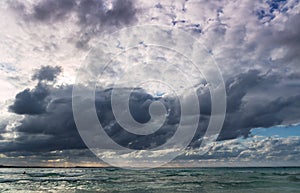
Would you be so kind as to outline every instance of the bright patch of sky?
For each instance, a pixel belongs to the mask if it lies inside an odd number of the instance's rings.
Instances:
[[[277,126],[269,128],[255,128],[251,130],[251,134],[253,135],[260,136],[267,136],[265,137],[272,136],[276,136],[284,138],[296,136],[300,136],[300,124],[294,124],[296,125],[284,126]]]

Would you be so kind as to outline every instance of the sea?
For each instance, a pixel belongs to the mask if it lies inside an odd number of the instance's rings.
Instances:
[[[163,193],[188,192],[221,193],[300,193],[300,168],[163,168],[147,170],[130,170],[114,168],[0,168],[0,193],[37,193],[41,192],[46,193],[69,193],[73,192],[84,193],[108,192]]]

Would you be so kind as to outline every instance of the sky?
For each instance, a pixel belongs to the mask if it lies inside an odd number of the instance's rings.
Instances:
[[[171,156],[178,153],[177,144],[172,144],[153,152],[147,151],[161,146],[170,141],[182,124],[186,132],[197,123],[194,133],[187,146],[169,165],[189,167],[206,166],[299,166],[300,152],[300,6],[299,0],[239,0],[166,0],[162,1],[122,0],[2,0],[0,7],[0,165],[75,166],[103,166],[108,164],[104,160],[116,160],[115,164],[132,159],[140,162],[159,159],[163,155]],[[92,108],[86,104],[91,99],[86,95],[95,89],[92,103],[97,117],[105,133],[95,135],[89,134],[91,143],[85,141],[83,132],[78,129],[79,121],[74,113],[74,88],[81,89],[82,95],[75,96],[78,113],[82,113],[81,121],[87,121],[83,125],[88,131],[97,127],[89,120],[88,113]],[[119,145],[135,151],[121,155],[103,141],[108,136]],[[223,126],[215,133],[206,136],[211,119],[219,119]],[[213,93],[221,93],[224,86],[226,109],[223,120],[221,111],[215,110],[222,107],[222,98],[213,98]],[[147,136],[139,127],[148,121],[157,129]],[[118,104],[113,107],[113,96],[119,101],[125,100],[129,93],[127,107]],[[132,124],[129,130],[126,126],[130,119],[126,116],[128,112],[137,123],[137,131]],[[162,110],[162,106],[152,106],[158,102],[165,107],[166,111]],[[179,138],[183,140],[187,137],[183,131]],[[199,67],[195,62],[196,58],[201,58]],[[108,63],[104,64],[107,58],[113,59]],[[96,149],[100,141],[102,149]],[[219,73],[221,78],[214,73]]]

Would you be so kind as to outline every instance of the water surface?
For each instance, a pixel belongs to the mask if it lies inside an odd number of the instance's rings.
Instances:
[[[174,192],[198,192],[221,193],[225,192],[232,193],[238,192],[257,193],[279,193],[283,192],[294,193],[300,193],[300,168],[201,168],[179,169],[155,169],[143,171],[139,171],[110,168],[0,168],[0,193],[11,193],[64,192],[92,193],[93,192],[140,192],[144,193],[151,192],[163,193]],[[26,174],[22,174],[25,170]]]

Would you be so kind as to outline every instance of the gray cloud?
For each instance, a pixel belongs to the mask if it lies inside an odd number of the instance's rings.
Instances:
[[[27,89],[17,94],[14,104],[9,108],[14,112],[18,114],[23,114],[26,116],[15,129],[21,135],[17,138],[18,143],[2,144],[2,151],[32,150],[33,151],[65,149],[75,149],[86,148],[77,131],[72,112],[72,85],[56,87],[49,85],[43,84],[39,82],[36,87],[32,90]],[[228,111],[222,131],[219,136],[218,140],[224,140],[233,139],[241,136],[248,137],[251,129],[257,127],[269,127],[291,121],[300,120],[290,114],[299,114],[300,104],[300,95],[295,94],[290,96],[262,98],[260,92],[264,92],[265,87],[271,86],[275,83],[279,84],[282,80],[279,74],[262,73],[257,70],[250,70],[250,71],[228,79],[226,83],[226,88],[228,96]],[[110,95],[112,90],[102,88],[96,92],[96,99],[95,103],[98,116],[101,123],[110,137],[120,145],[134,149],[144,149],[156,147],[166,142],[175,132],[180,119],[180,114],[179,101],[175,98],[155,98],[140,88],[134,90],[131,96],[129,105],[131,113],[134,119],[139,122],[144,123],[148,121],[150,117],[148,111],[150,102],[158,100],[164,103],[169,112],[165,124],[156,132],[150,135],[145,136],[141,136],[130,133],[123,129],[116,121],[113,113],[111,107]],[[189,147],[195,148],[199,146],[203,135],[207,127],[210,116],[210,93],[205,87],[198,90],[199,95],[199,99],[204,106],[204,110],[201,110],[201,118],[199,121],[199,127],[193,140]],[[251,94],[257,97],[257,101],[248,99]],[[50,74],[46,74],[45,78]]]
[[[78,20],[78,24],[85,26],[96,26],[100,24],[103,25],[112,26],[126,24],[130,24],[135,17],[136,9],[135,9],[132,1],[124,0],[120,0],[112,1],[112,5],[108,5],[106,1],[100,0],[40,0],[39,2],[33,5],[33,12],[31,13],[27,10],[25,5],[20,2],[11,2],[11,6],[15,9],[26,19],[31,21],[50,22],[54,22],[61,21],[69,17],[72,12],[76,13]]]
[[[32,152],[41,151],[48,151],[66,149],[74,149],[86,148],[77,131],[72,112],[72,107],[71,94],[72,86],[58,87],[47,86],[49,93],[47,96],[47,100],[43,100],[43,103],[36,103],[37,108],[43,108],[43,112],[38,112],[32,113],[33,110],[30,110],[30,104],[22,112],[26,117],[20,121],[20,125],[15,128],[15,131],[19,133],[18,138],[14,141],[1,144],[1,151],[34,151]],[[16,101],[19,100],[25,102],[21,94],[20,99],[16,99],[14,106],[16,106]],[[35,91],[28,91],[32,96]],[[59,98],[58,95],[64,95]]]
[[[135,20],[136,9],[134,8],[133,1],[124,0],[120,0],[114,1],[111,9],[109,9],[105,6],[103,1],[95,0],[81,0],[78,5],[77,12],[79,25],[81,26],[81,30],[79,40],[76,45],[79,48],[84,48],[91,38],[104,31],[108,31],[112,30],[128,25],[132,24]]]
[[[235,162],[241,161],[242,162],[265,162],[265,163],[274,161],[275,162],[291,162],[296,164],[300,157],[300,153],[299,148],[294,148],[300,145],[299,137],[278,138],[276,137],[260,137],[256,136],[256,138],[250,138],[246,140],[234,139],[226,141],[208,144],[208,145],[204,147],[207,151],[204,155],[199,155],[199,152],[196,150],[190,152],[185,155],[180,156],[178,159],[197,160],[213,160]]]
[[[133,1],[123,0],[119,0],[113,1],[112,7],[111,9],[105,6],[103,1],[95,0],[83,0],[79,2],[77,10],[79,21],[80,24],[87,27],[88,26],[97,26],[100,24],[104,26],[116,26],[123,25],[123,24],[127,25],[131,23],[135,16],[136,11],[133,5]]]
[[[77,48],[86,48],[89,41],[95,36],[104,31],[109,31],[117,29],[131,24],[136,21],[136,9],[132,1],[126,0],[118,0],[112,1],[112,6],[108,5],[106,1],[100,0],[49,0],[40,0],[37,4],[33,5],[33,12],[28,11],[25,5],[20,2],[11,3],[11,7],[27,22],[36,22],[40,24],[49,24],[57,22],[66,20],[72,15],[76,15],[76,24],[80,27],[80,31],[78,33],[78,40],[76,44]]]
[[[48,90],[47,86],[42,83],[39,83],[34,89],[30,90],[31,89],[26,89],[16,95],[14,103],[10,106],[9,105],[9,110],[15,113],[20,114],[28,114],[30,115],[46,113],[45,112],[47,104],[46,98],[49,94],[49,90]]]
[[[300,96],[298,92],[293,92],[294,87],[286,88],[286,82],[291,81],[286,76],[276,73],[263,73],[258,70],[249,70],[248,72],[242,73],[234,77],[230,78],[226,81],[227,103],[227,112],[224,124],[218,140],[222,140],[233,139],[239,137],[248,137],[250,130],[257,127],[269,127],[280,124],[287,124],[296,123],[300,121],[295,114],[300,114],[300,107],[299,100]],[[209,90],[205,88],[204,89],[198,90],[202,117],[199,124],[199,128],[192,144],[192,146],[199,146],[199,139],[203,134],[207,127],[210,115],[210,108],[211,104]],[[285,90],[284,94],[279,92]]]
[[[228,107],[227,113],[223,129],[219,138],[220,140],[236,138],[236,137],[241,136],[247,137],[249,133],[250,129],[257,127],[269,127],[280,124],[294,122],[300,121],[292,116],[295,112],[299,112],[299,100],[300,94],[292,92],[279,96],[276,92],[277,89],[281,90],[282,82],[288,81],[288,79],[284,78],[279,74],[273,74],[263,73],[263,74],[256,70],[250,70],[249,72],[243,73],[232,79],[230,79],[226,82],[228,99],[227,101]]]
[[[296,14],[289,18],[285,24],[285,29],[282,31],[272,31],[270,36],[264,40],[266,48],[271,49],[277,48],[281,48],[285,49],[285,55],[281,58],[275,58],[273,59],[276,63],[280,65],[285,64],[285,65],[290,63],[294,65],[295,66],[299,66],[299,60],[300,58],[298,52],[299,54],[300,48],[300,38],[298,34],[300,33],[300,14]]]
[[[69,12],[73,10],[76,5],[76,1],[74,0],[52,0],[48,1],[44,0],[40,2],[32,9],[34,10],[32,15],[30,16],[33,18],[39,21],[45,22],[62,20],[65,17],[69,14]]]
[[[56,77],[61,73],[61,67],[57,66],[56,67],[46,66],[42,66],[40,69],[35,72],[32,78],[33,80],[44,81],[42,80],[49,81],[55,81]]]
[[[50,88],[48,84],[47,86],[47,82],[53,82],[59,74],[61,71],[61,67],[42,66],[39,70],[36,70],[36,71],[32,77],[33,80],[38,80],[38,84],[36,85],[34,89],[30,90],[31,89],[26,89],[16,95],[14,103],[10,106],[9,105],[9,110],[15,113],[20,114],[24,114],[33,115],[42,114],[46,112],[46,108],[49,102],[47,97],[48,97],[51,91],[49,90]]]
[[[18,143],[11,142],[2,144],[1,151],[18,151],[22,150],[29,151],[38,151],[72,149],[86,148],[79,135],[73,118],[72,107],[72,86],[56,87],[47,86],[50,95],[47,95],[47,100],[42,100],[43,103],[36,102],[36,107],[28,103],[28,106],[21,106],[19,101],[28,102],[23,98],[23,92],[19,93],[14,105],[10,107],[16,113],[25,115],[25,117],[15,129],[20,134],[17,139]],[[99,119],[109,136],[118,143],[124,146],[136,149],[144,149],[159,145],[163,143],[172,136],[176,129],[175,124],[179,122],[174,122],[172,110],[174,107],[165,105],[170,109],[169,121],[157,132],[148,136],[140,136],[129,133],[116,123],[111,107],[110,97],[105,97],[111,95],[111,88],[105,90],[101,90],[96,93],[96,99],[95,104]],[[131,112],[136,121],[141,122],[146,122],[149,118],[148,108],[150,103],[146,101],[153,101],[157,100],[141,89],[137,89],[132,95],[130,105]],[[35,90],[31,91],[27,89],[26,92],[30,95],[34,95]],[[35,108],[44,109],[38,113]],[[19,108],[17,112],[17,106]],[[82,99],[84,104],[84,99]]]

